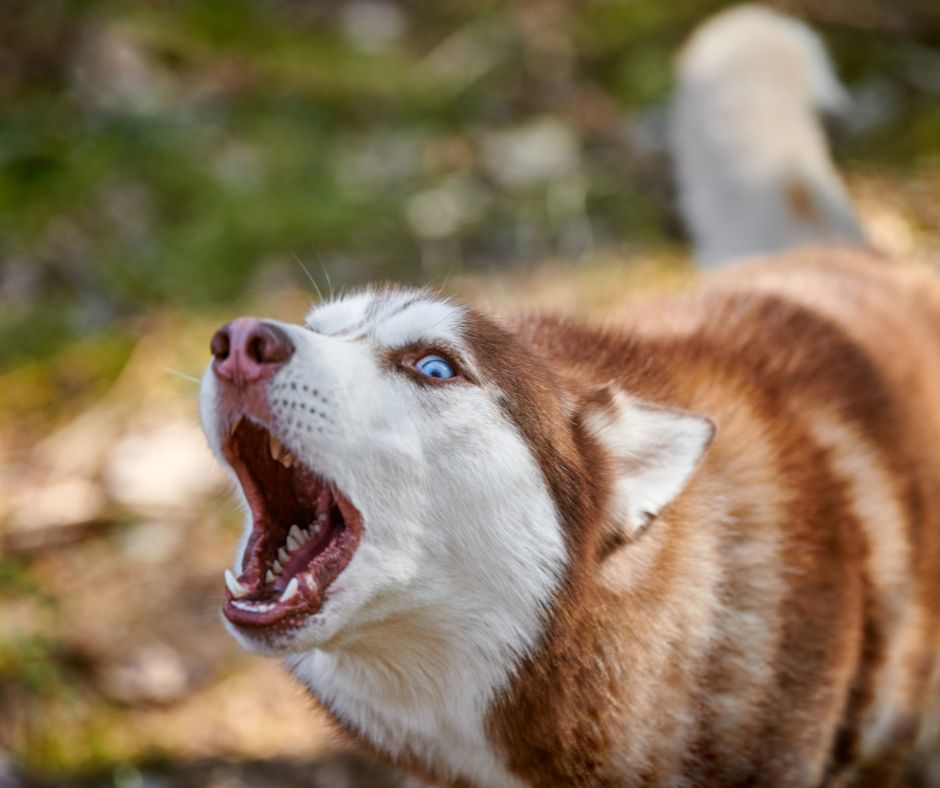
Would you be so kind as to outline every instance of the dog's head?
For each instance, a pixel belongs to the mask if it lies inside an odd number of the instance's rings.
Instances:
[[[242,317],[218,330],[212,341],[213,360],[204,375],[201,394],[202,421],[211,446],[235,478],[249,516],[233,574],[228,572],[224,615],[232,632],[246,647],[268,653],[298,652],[348,642],[390,620],[433,620],[458,637],[462,623],[486,614],[497,638],[517,651],[529,645],[573,561],[595,554],[604,531],[636,532],[680,491],[712,435],[710,423],[698,417],[645,406],[606,386],[582,385],[546,361],[513,334],[477,312],[422,291],[389,289],[366,291],[315,307],[302,326]]]

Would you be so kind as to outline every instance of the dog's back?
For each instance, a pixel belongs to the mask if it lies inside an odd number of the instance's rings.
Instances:
[[[778,678],[770,692],[785,690],[776,701],[764,695],[770,723],[811,747],[808,731],[828,730],[832,738],[816,740],[831,772],[873,784],[910,784],[922,758],[940,743],[940,429],[940,288],[934,271],[844,249],[813,248],[721,272],[699,295],[678,300],[671,314],[641,320],[640,332],[672,335],[679,315],[685,324],[673,339],[710,369],[706,384],[685,365],[679,388],[691,377],[688,406],[710,412],[721,424],[707,464],[734,486],[723,490],[732,513],[756,508],[769,530],[756,538],[747,517],[721,536],[732,596],[751,600],[733,608],[731,622],[740,621],[756,596],[780,593],[777,607],[764,596],[765,636],[777,629],[779,649],[769,661]],[[753,657],[746,624],[737,639],[743,660]],[[726,670],[716,676],[728,688],[742,687]],[[733,386],[734,398],[718,393]]]
[[[592,779],[657,784],[739,785],[816,785],[831,778],[872,785],[909,784],[938,740],[940,694],[940,288],[932,272],[847,250],[812,250],[722,271],[699,289],[633,308],[616,330],[603,334],[544,323],[528,329],[538,348],[562,368],[614,384],[642,400],[710,415],[717,434],[692,483],[646,534],[602,563],[603,586],[558,604],[553,643],[535,659],[558,683],[603,684],[590,663],[622,665],[623,684],[585,719],[530,676],[520,680],[515,691],[534,702],[554,727],[549,739],[527,742],[528,751],[557,752],[571,764],[580,744],[558,730],[601,730],[610,748],[600,760],[621,764],[622,772],[597,770]],[[546,757],[539,785],[575,777]],[[534,737],[534,726],[509,718],[509,740]],[[591,366],[582,357],[588,343],[597,350]],[[581,644],[578,659],[565,659],[576,642]],[[602,656],[582,645],[602,642]]]

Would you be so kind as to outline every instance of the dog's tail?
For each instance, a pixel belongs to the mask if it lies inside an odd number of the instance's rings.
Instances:
[[[695,31],[678,57],[678,85],[672,109],[670,135],[677,175],[681,210],[700,262],[708,266],[743,257],[821,242],[865,243],[864,234],[830,156],[819,112],[840,112],[848,106],[848,95],[836,76],[821,40],[805,24],[758,5],[741,5],[715,15]]]

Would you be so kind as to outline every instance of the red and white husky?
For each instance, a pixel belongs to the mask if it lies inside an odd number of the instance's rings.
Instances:
[[[542,317],[501,324],[471,309],[419,290],[370,290],[316,307],[302,326],[243,318],[218,330],[202,391],[203,420],[210,443],[236,479],[250,517],[223,608],[229,628],[248,649],[280,656],[343,725],[379,754],[434,781],[469,785],[815,785],[835,777],[889,783],[916,749],[937,745],[940,668],[940,287],[931,272],[859,253],[825,250],[726,270],[700,289],[658,301],[601,331]]]
[[[280,656],[342,726],[376,754],[435,783],[469,786],[776,786],[937,784],[940,746],[940,284],[933,272],[846,249],[820,248],[720,271],[691,292],[660,298],[600,330],[546,317],[500,321],[429,292],[394,288],[368,290],[316,306],[301,326],[243,317],[217,331],[200,396],[209,443],[233,476],[249,517],[223,605],[227,626],[247,649]]]

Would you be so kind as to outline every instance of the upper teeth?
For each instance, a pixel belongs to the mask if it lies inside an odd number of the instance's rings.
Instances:
[[[281,463],[284,467],[289,468],[296,464],[296,459],[290,451],[286,449],[277,437],[270,433],[269,438],[269,451],[272,458]]]

